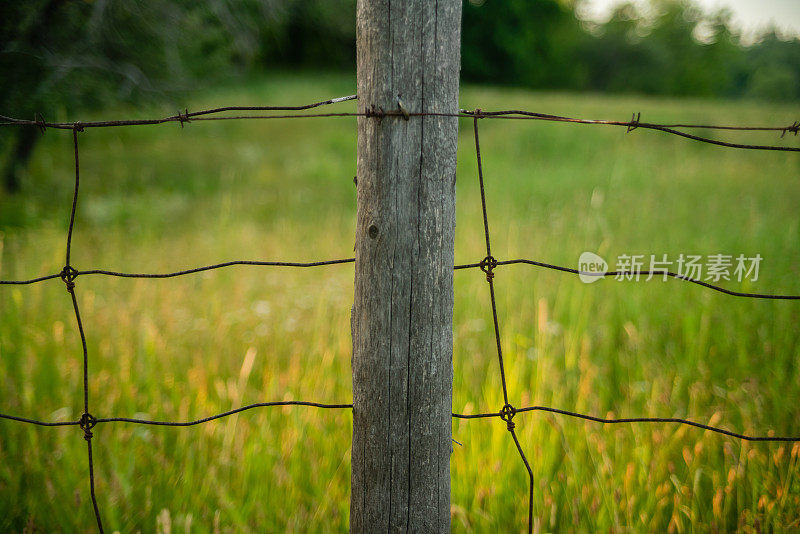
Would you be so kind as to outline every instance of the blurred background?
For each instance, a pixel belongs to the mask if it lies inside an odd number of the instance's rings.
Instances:
[[[29,120],[37,112],[51,120],[73,117],[79,110],[124,102],[162,100],[180,107],[187,92],[237,78],[284,70],[308,69],[353,72],[355,61],[355,0],[228,0],[157,2],[46,0],[1,3],[0,10],[0,112]],[[773,0],[775,14],[783,19],[753,19],[753,9],[730,9],[743,1],[700,5],[688,0],[652,0],[614,3],[607,0],[467,0],[463,5],[462,73],[463,81],[537,89],[752,99],[800,102],[800,45],[797,6],[792,0]],[[2,129],[3,185],[8,192],[19,188],[18,167],[26,162],[36,138],[34,129]],[[785,15],[794,9],[795,19]],[[742,12],[751,18],[744,24]]]
[[[728,149],[642,129],[486,119],[479,122],[492,248],[498,259],[529,258],[573,268],[585,250],[613,262],[623,254],[763,256],[758,280],[719,280],[727,289],[772,294],[800,294],[800,160],[796,153]],[[496,273],[495,286],[509,397],[516,406],[544,405],[608,417],[679,417],[753,435],[800,435],[800,307],[795,302],[736,298],[675,280],[583,284],[570,274],[511,265]],[[314,261],[352,256],[356,206],[356,118],[217,121],[94,129],[79,133],[80,185],[71,255],[75,268],[159,274],[232,260]],[[788,126],[800,118],[800,48],[797,0],[638,1],[472,0],[463,3],[462,108],[523,109],[577,117],[628,120],[634,111],[650,122]],[[227,105],[299,105],[355,93],[355,0],[225,0],[153,2],[122,0],[0,0],[0,115],[54,121],[148,118]],[[279,400],[351,401],[350,321],[354,266],[343,264],[313,269],[235,267],[164,280],[79,276],[75,290],[87,336],[89,402],[92,415],[186,422],[256,402]],[[92,444],[99,511],[109,532],[345,532],[349,524],[351,411],[285,407],[255,410],[190,428],[147,427],[122,423],[96,425]],[[748,443],[680,425],[605,425],[528,411],[514,419],[535,476],[534,519],[536,532],[796,532],[800,523],[800,444]],[[83,354],[70,299],[59,279],[28,286],[0,286],[0,413],[54,422],[75,421],[83,411]],[[0,280],[19,280],[61,272],[75,177],[72,131],[0,126]],[[0,532],[95,532],[83,433],[74,427],[42,428],[0,420]],[[453,421],[451,518],[454,532],[526,532],[528,477],[504,423],[492,420]],[[486,279],[476,270],[455,273],[453,408],[462,413],[497,411],[503,404]],[[472,120],[459,121],[455,261],[480,262],[484,245]],[[798,147],[800,137],[778,133],[693,130],[695,134],[737,142]],[[349,100],[326,109],[353,112],[357,104]]]

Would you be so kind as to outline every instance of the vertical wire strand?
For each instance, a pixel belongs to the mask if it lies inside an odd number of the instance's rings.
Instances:
[[[533,473],[528,461],[514,430],[510,428],[509,430],[528,473],[529,481],[529,491],[528,514],[528,533],[532,534],[533,524],[533,494],[534,478]]]
[[[82,346],[83,356],[83,388],[84,414],[89,414],[88,405],[88,352],[86,339],[75,292],[74,287],[67,289],[71,297]]]
[[[504,399],[505,404],[501,413],[501,417],[505,422],[528,473],[529,479],[528,524],[528,533],[532,534],[533,524],[533,490],[534,478],[532,470],[514,430],[515,425],[512,420],[517,410],[509,404],[502,352],[502,345],[500,337],[498,317],[493,280],[494,276],[493,270],[497,265],[497,261],[491,256],[490,238],[480,148],[478,121],[481,116],[481,110],[476,108],[473,120],[479,183],[480,187],[483,221],[487,255],[481,263],[481,269],[485,272],[490,291],[491,303],[499,365]]]
[[[478,121],[481,116],[481,110],[476,108],[474,119],[474,136],[476,148],[476,154],[481,197],[484,231],[487,256],[491,256],[490,236],[489,233],[487,212],[484,188],[484,182],[483,178],[478,126]]]
[[[77,135],[79,130],[78,126],[74,126],[72,131],[73,133],[74,158],[75,166],[75,183],[69,223],[66,247],[66,259],[65,264],[68,268],[70,264],[71,244],[79,190],[79,158],[78,139]]]
[[[99,532],[103,534],[104,530],[99,509],[96,498],[95,490],[94,473],[92,447],[91,439],[87,439],[88,462],[89,466],[89,472],[90,492],[95,516]]]
[[[79,192],[80,174],[79,156],[78,133],[82,129],[77,122],[73,129],[73,140],[75,167],[75,184],[70,216],[66,247],[66,264],[61,274],[70,295],[82,345],[83,367],[83,400],[84,410],[80,422],[80,426],[84,432],[84,438],[87,443],[87,450],[90,492],[93,508],[99,531],[102,534],[104,531],[95,492],[93,457],[91,440],[93,436],[91,430],[96,423],[96,419],[90,415],[89,408],[88,366],[88,354],[87,343],[76,295],[74,281],[77,274],[70,264],[72,238]]]
[[[493,280],[487,276],[490,292],[490,296],[495,334],[495,338],[501,377],[501,382],[505,406],[509,404],[503,357],[501,340],[500,340],[498,316],[497,312]]]
[[[489,285],[496,345],[501,376],[501,380],[504,399],[504,403],[508,405],[508,397],[501,343],[499,329],[499,323],[497,314],[492,270],[496,264],[491,254],[491,247],[484,185],[480,147],[478,123],[480,116],[480,110],[477,108],[474,118],[474,134],[481,200],[485,242],[487,255],[483,263],[486,264],[486,269],[487,280]]]

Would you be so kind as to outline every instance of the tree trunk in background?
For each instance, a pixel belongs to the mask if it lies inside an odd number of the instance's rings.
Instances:
[[[19,130],[12,133],[10,142],[12,147],[7,157],[2,173],[3,177],[2,179],[3,187],[6,192],[13,193],[18,192],[21,187],[20,175],[24,172],[30,159],[31,155],[40,135],[39,131],[34,127],[8,127]]]
[[[457,117],[375,116],[358,118],[357,209],[355,283],[355,296],[352,320],[353,346],[353,414],[351,532],[450,532],[450,480],[452,381],[452,329]],[[357,14],[358,111],[397,112],[400,100],[408,112],[458,112],[461,4],[460,0],[359,0]]]

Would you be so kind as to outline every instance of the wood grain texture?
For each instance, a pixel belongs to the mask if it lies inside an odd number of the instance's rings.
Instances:
[[[354,420],[352,458],[351,532],[450,532],[450,477],[452,382],[452,329],[457,119],[453,117],[360,117],[358,121],[357,206],[355,296],[352,318]],[[456,112],[458,108],[461,0],[359,0],[357,15],[357,56],[359,111],[376,110],[397,111],[399,98],[409,112]]]

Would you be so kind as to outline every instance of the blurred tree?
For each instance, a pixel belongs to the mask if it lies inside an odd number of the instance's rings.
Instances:
[[[586,63],[589,74],[587,88],[599,91],[623,92],[624,91],[657,94],[664,92],[663,72],[666,64],[669,60],[669,54],[655,43],[644,39],[648,28],[644,17],[635,4],[626,3],[616,6],[607,22],[596,29],[597,36],[583,44],[580,54],[581,60]]]
[[[278,15],[279,22],[272,31],[262,32],[260,56],[262,64],[298,67],[310,67],[353,70],[356,60],[356,0],[285,0]]]
[[[538,88],[580,87],[585,78],[581,64],[575,63],[577,49],[585,36],[570,4],[559,2],[555,0],[465,0],[463,6],[462,41],[462,75],[465,80],[495,83],[509,83]]]
[[[277,23],[275,0],[233,0],[154,2],[122,0],[30,0],[23,2],[0,2],[0,71],[4,80],[0,87],[0,113],[30,119],[37,113],[51,119],[58,113],[63,116],[76,110],[112,102],[133,102],[149,99],[169,99],[188,89],[198,79],[217,79],[233,70],[249,67],[258,57],[261,34]],[[3,163],[2,179],[6,190],[13,191],[20,188],[20,172],[27,161],[37,138],[35,127],[0,129]]]
[[[703,44],[706,50],[702,69],[707,73],[714,73],[708,84],[708,94],[723,97],[732,97],[740,94],[737,85],[738,74],[743,68],[744,55],[740,44],[741,36],[732,26],[732,12],[723,9],[712,13],[704,20],[706,35]]]
[[[652,6],[656,12],[651,27],[643,40],[656,49],[664,60],[658,67],[660,71],[660,84],[659,93],[680,95],[695,94],[702,94],[705,88],[707,75],[703,72],[702,47],[694,37],[694,33],[701,21],[702,12],[687,0],[653,0]]]
[[[773,28],[758,42],[747,50],[747,59],[748,67],[745,74],[745,85],[744,92],[747,96],[767,100],[800,101],[800,39],[784,40],[779,37],[777,31]]]
[[[775,100],[796,100],[800,98],[800,39],[780,39],[774,30],[767,33],[749,47],[743,46],[740,35],[731,24],[731,13],[723,10],[705,14],[688,0],[653,0],[641,7],[630,3],[617,5],[607,22],[592,27],[591,37],[582,44],[575,63],[584,62],[588,73],[586,88],[601,91],[716,97],[732,97],[749,96]]]

